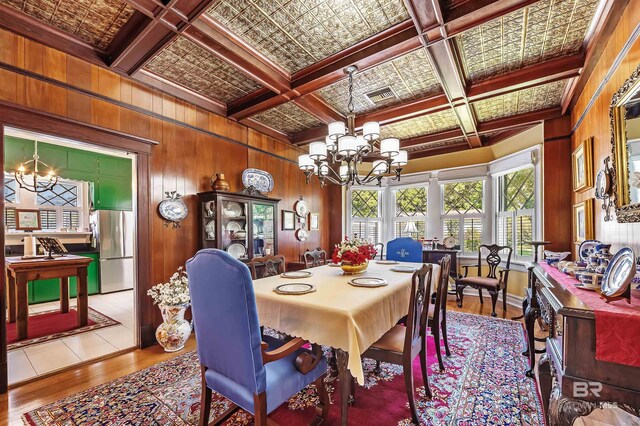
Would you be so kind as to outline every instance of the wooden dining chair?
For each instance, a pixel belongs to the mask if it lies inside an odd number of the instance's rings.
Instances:
[[[309,268],[321,266],[327,264],[327,255],[326,251],[320,248],[317,248],[313,250],[308,250],[304,252],[303,256],[305,264],[305,268]]]
[[[286,259],[284,255],[268,255],[263,257],[255,257],[251,259],[248,265],[251,271],[252,279],[264,278],[277,275],[286,272]]]
[[[503,302],[503,310],[506,314],[507,308],[506,304],[508,279],[509,275],[511,257],[513,250],[510,246],[491,245],[480,245],[478,249],[478,263],[475,265],[463,265],[464,271],[464,276],[456,280],[456,290],[458,297],[458,307],[462,307],[463,299],[463,292],[465,287],[469,286],[478,290],[479,294],[480,303],[483,304],[483,297],[482,290],[486,289],[490,295],[492,300],[492,311],[491,316],[496,317],[495,308],[498,296],[502,290]],[[488,272],[486,277],[482,277],[482,252],[484,248],[488,253],[485,259],[488,266]],[[477,267],[477,276],[473,277],[468,276],[469,268]],[[497,269],[504,260],[505,268]]]
[[[449,283],[449,276],[451,260],[451,256],[447,255],[439,261],[440,269],[440,276],[437,284],[436,291],[435,303],[429,305],[427,312],[428,312],[427,324],[434,338],[436,350],[440,371],[444,371],[440,342],[440,336],[442,336],[444,343],[446,355],[450,357],[450,352],[447,339],[446,320],[446,306]]]
[[[432,396],[428,381],[426,358],[426,311],[430,302],[432,271],[432,264],[425,264],[414,273],[412,279],[410,300],[406,326],[396,325],[365,351],[362,357],[369,358],[381,362],[386,362],[398,365],[402,364],[406,390],[413,422],[419,425],[415,403],[412,361],[420,354],[422,376],[427,396]]]

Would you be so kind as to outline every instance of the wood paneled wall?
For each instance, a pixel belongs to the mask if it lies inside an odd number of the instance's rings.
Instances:
[[[303,195],[312,212],[320,212],[320,231],[311,231],[309,240],[303,244],[295,240],[293,231],[279,231],[279,251],[293,262],[304,250],[320,246],[328,250],[330,227],[333,222],[330,217],[331,197],[315,182],[306,186],[304,176],[297,167],[298,148],[276,140],[223,117],[211,113],[109,71],[11,33],[0,29],[0,102],[10,103],[48,113],[63,120],[109,129],[123,134],[157,142],[150,154],[150,205],[141,214],[148,218],[150,230],[151,260],[151,285],[165,280],[198,249],[196,193],[210,189],[209,178],[214,173],[223,172],[233,191],[241,190],[241,173],[245,168],[254,167],[271,172],[276,185],[270,196],[282,199],[278,208],[291,210],[296,199]],[[164,192],[175,190],[184,195],[191,213],[178,230],[165,226],[157,211],[157,205],[164,197]],[[155,307],[152,314],[154,326],[161,320]],[[146,293],[146,288],[139,288],[139,292]]]
[[[572,144],[573,150],[582,141],[590,137],[594,137],[594,174],[601,168],[604,158],[611,154],[611,141],[609,117],[609,108],[612,97],[636,68],[640,65],[640,38],[633,43],[591,106],[589,104],[609,71],[614,65],[616,59],[640,23],[640,8],[636,2],[632,1],[627,7],[616,27],[591,75],[572,112],[571,121],[574,132],[572,138]],[[637,254],[640,254],[640,223],[630,224],[613,221],[604,223],[600,200],[596,200],[595,207],[595,228],[596,238],[608,243],[612,243],[614,251],[624,246],[632,246]],[[572,196],[573,204],[594,197],[594,189],[589,190]]]

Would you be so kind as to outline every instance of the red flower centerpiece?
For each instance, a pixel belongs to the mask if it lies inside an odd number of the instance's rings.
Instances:
[[[368,266],[368,261],[376,257],[377,251],[372,243],[366,240],[358,238],[349,239],[347,236],[345,239],[335,246],[332,257],[333,263],[340,263],[345,274],[356,274],[364,272]]]

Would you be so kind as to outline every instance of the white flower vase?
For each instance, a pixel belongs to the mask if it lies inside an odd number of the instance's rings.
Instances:
[[[191,333],[192,327],[190,322],[184,319],[185,310],[189,307],[189,304],[181,305],[159,305],[164,322],[156,329],[156,338],[159,344],[163,347],[166,352],[174,352],[182,350]]]

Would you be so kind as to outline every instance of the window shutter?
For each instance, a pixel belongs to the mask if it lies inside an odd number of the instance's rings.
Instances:
[[[464,218],[464,252],[469,253],[477,252],[478,248],[481,243],[483,224],[483,219],[479,218]]]
[[[15,209],[10,208],[12,209],[5,209],[4,214],[4,222],[6,230],[15,230],[16,224],[16,213]]]
[[[501,214],[498,216],[497,227],[497,244],[502,246],[506,246],[513,247],[513,218],[512,214],[509,213],[505,214]]]
[[[531,213],[518,215],[516,218],[516,233],[517,243],[516,254],[519,256],[532,256],[533,250],[530,243],[533,238],[533,217]]]
[[[57,219],[55,210],[40,210],[41,218],[41,226],[43,230],[57,230]]]
[[[379,222],[373,222],[373,221],[368,223],[369,227],[369,230],[368,237],[374,244],[378,243],[382,241],[382,230],[381,223]]]
[[[80,216],[79,211],[70,210],[67,210],[63,211],[63,227],[66,228],[79,228]]]

